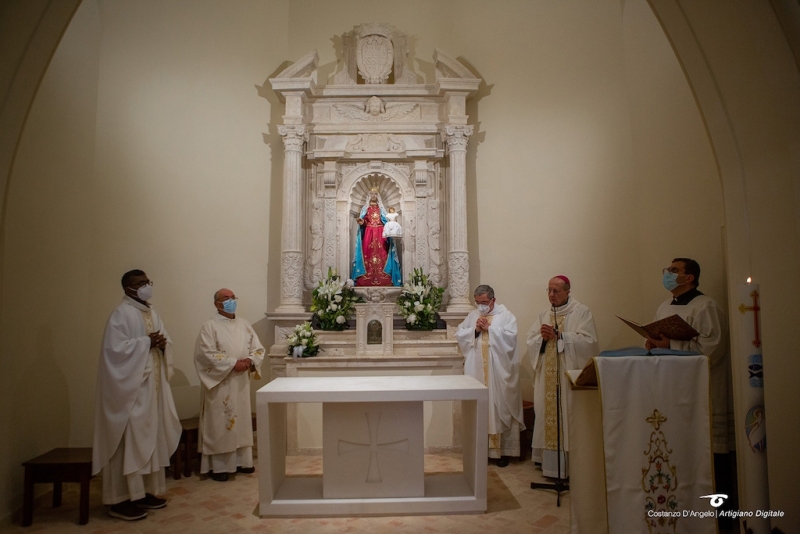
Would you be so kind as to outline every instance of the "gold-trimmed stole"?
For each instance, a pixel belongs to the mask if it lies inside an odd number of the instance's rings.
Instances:
[[[557,450],[558,446],[557,409],[557,359],[558,355],[557,344],[557,340],[547,341],[544,357],[545,387],[545,448],[549,450]],[[563,332],[565,316],[557,316],[558,331]],[[554,315],[550,312],[551,326],[555,324]],[[564,442],[563,433],[563,424],[562,422],[561,435],[561,442],[563,447]],[[563,412],[562,417],[567,416]]]
[[[489,334],[488,330],[481,333],[481,347],[484,375],[484,384],[489,388],[489,375],[490,355]],[[500,449],[500,434],[489,434],[489,449]],[[490,316],[481,316],[486,319],[489,325],[491,325],[494,316],[488,315]]]
[[[161,380],[161,363],[160,350],[155,347],[150,349],[149,353],[152,357],[153,367],[153,372],[155,373],[156,381],[156,394],[160,394]],[[152,317],[152,313],[150,310],[146,311],[141,311],[147,336],[155,331],[154,325]]]

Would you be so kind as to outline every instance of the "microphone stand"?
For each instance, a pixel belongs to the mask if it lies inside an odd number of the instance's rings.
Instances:
[[[561,393],[561,377],[560,352],[558,348],[558,340],[559,332],[555,305],[553,305],[553,317],[555,337],[556,351],[556,366],[557,370],[556,389],[556,395],[557,405],[556,409],[557,423],[557,478],[555,483],[540,483],[532,482],[530,485],[531,489],[546,489],[555,490],[557,494],[557,506],[560,507],[561,503],[561,493],[569,490],[569,486],[565,478],[562,477],[562,446],[561,441],[562,427],[561,418],[562,414]],[[544,457],[542,459],[544,464]]]

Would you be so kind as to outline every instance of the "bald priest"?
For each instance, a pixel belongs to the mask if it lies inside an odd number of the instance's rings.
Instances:
[[[236,315],[237,298],[230,289],[221,289],[214,294],[215,316],[203,324],[196,343],[195,356],[195,366],[201,382],[201,412],[199,425],[198,446],[201,453],[201,473],[209,473],[213,480],[224,482],[229,479],[229,473],[254,473],[253,453],[253,434],[250,392],[250,378],[260,379],[260,367],[264,357],[265,351],[250,323]]]

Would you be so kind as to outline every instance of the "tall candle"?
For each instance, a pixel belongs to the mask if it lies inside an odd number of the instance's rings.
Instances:
[[[763,361],[761,335],[761,313],[759,285],[753,283],[749,277],[747,283],[740,285],[737,292],[738,300],[738,313],[735,318],[739,323],[737,344],[738,352],[745,361],[733,366],[733,373],[740,373],[741,380],[733,381],[740,386],[744,420],[736,421],[736,430],[738,435],[737,443],[746,445],[737,450],[741,472],[739,490],[743,498],[739,509],[756,511],[769,509],[769,497],[767,459],[767,441],[763,381]],[[767,534],[770,530],[769,519],[754,516],[746,518],[748,531],[751,528],[754,534]]]

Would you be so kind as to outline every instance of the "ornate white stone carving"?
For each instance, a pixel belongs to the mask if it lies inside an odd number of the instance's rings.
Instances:
[[[470,126],[448,125],[444,127],[443,139],[446,143],[449,151],[466,151],[468,142],[468,137],[472,135],[474,126]]]
[[[305,278],[305,287],[308,289],[313,289],[317,282],[322,279],[322,257],[324,238],[323,202],[317,198],[312,204],[312,209],[310,229],[310,239],[309,254],[306,261]]]
[[[418,107],[418,103],[384,103],[378,96],[372,96],[363,105],[344,103],[334,104],[334,109],[342,116],[349,119],[363,121],[389,121],[406,115]]]
[[[386,134],[359,134],[351,138],[346,147],[346,152],[401,152],[405,150],[405,146],[402,140],[397,136]]]
[[[433,200],[428,203],[428,243],[430,252],[429,265],[429,271],[431,280],[438,285],[443,282],[440,267],[442,262],[440,238],[441,230],[439,203],[438,200]]]
[[[452,300],[459,300],[468,299],[469,289],[469,260],[467,252],[450,252],[448,260],[450,276],[449,293]]]
[[[418,266],[448,290],[448,313],[460,313],[470,305],[466,215],[466,152],[473,127],[467,124],[466,102],[482,82],[455,58],[437,50],[434,56],[435,80],[426,80],[426,85],[418,84],[416,75],[409,67],[407,36],[385,24],[363,24],[342,35],[341,61],[330,81],[337,85],[316,87],[318,55],[311,52],[270,80],[286,103],[283,123],[277,126],[284,143],[281,293],[280,313],[298,315],[308,307],[308,290],[333,265],[343,277],[350,274],[357,227],[353,217],[363,206],[370,188],[377,187],[386,207],[394,207],[402,216],[405,237],[398,242],[404,276]],[[359,72],[367,83],[359,83]]]
[[[278,132],[283,138],[284,144],[286,151],[293,151],[302,152],[305,144],[308,140],[308,133],[305,125],[278,125]]]
[[[282,287],[282,295],[284,302],[289,301],[302,302],[303,284],[302,286],[303,258],[303,253],[295,251],[284,251],[282,255],[282,270],[283,274]]]
[[[401,288],[389,287],[356,287],[354,291],[367,302],[376,303],[391,302],[395,302],[402,290]]]
[[[428,212],[427,207],[427,198],[423,197],[418,197],[416,203],[416,229],[422,229],[415,235],[416,239],[415,248],[416,246],[416,265],[421,266],[427,271],[424,267],[428,265],[429,250],[428,246],[427,223],[426,221]]]
[[[337,234],[336,233],[336,200],[328,197],[325,201],[325,234],[324,257],[324,267],[336,267]],[[339,273],[346,278],[348,273]]]
[[[391,72],[394,59],[394,48],[390,38],[388,36],[375,33],[359,39],[356,49],[356,59],[359,73],[364,79],[366,84],[385,84]],[[375,32],[381,31],[381,29],[376,27]]]
[[[276,344],[288,344],[286,340],[291,335],[293,331],[293,327],[280,327],[280,326],[276,328],[275,340]]]

